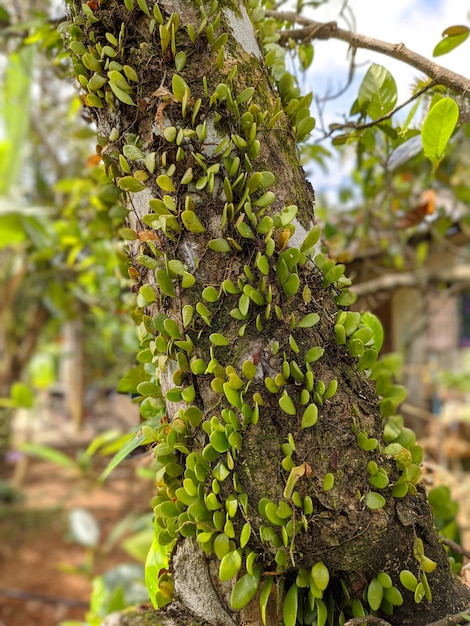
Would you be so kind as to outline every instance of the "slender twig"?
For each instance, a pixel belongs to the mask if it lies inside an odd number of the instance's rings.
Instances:
[[[364,296],[376,293],[382,291],[388,291],[399,287],[408,288],[421,286],[426,288],[430,283],[445,282],[459,283],[465,285],[470,284],[470,265],[462,264],[444,268],[440,267],[431,271],[425,268],[408,272],[386,273],[378,277],[365,282],[354,285],[350,289],[358,296]]]
[[[404,62],[427,75],[437,83],[447,87],[461,95],[470,94],[470,80],[459,74],[445,68],[409,49],[403,43],[393,44],[339,28],[335,22],[322,23],[314,21],[291,12],[273,11],[267,11],[266,15],[282,21],[301,24],[302,28],[287,29],[280,32],[280,44],[286,44],[289,40],[304,41],[315,39],[338,39],[344,41],[354,48],[362,48],[374,51]]]
[[[468,617],[464,617],[465,614],[462,612],[457,613],[459,614],[449,615],[434,622],[426,624],[425,626],[454,626],[459,625],[468,624]],[[470,607],[467,607],[467,611]]]
[[[12,589],[0,588],[0,596],[18,599],[28,601],[33,601],[51,604],[60,604],[72,607],[85,608],[89,608],[89,603],[81,600],[69,598],[48,595],[46,594],[37,593],[21,589]]]
[[[350,61],[347,81],[336,93],[332,94],[327,92],[323,97],[315,96],[315,103],[317,108],[320,124],[319,124],[324,136],[323,138],[329,137],[334,132],[333,130],[327,131],[323,119],[323,113],[326,103],[338,98],[342,96],[348,89],[352,83],[354,78],[354,74],[356,66],[355,61],[356,50],[354,47],[351,51],[351,57]]]
[[[441,543],[442,543],[447,546],[452,550],[457,553],[470,559],[470,551],[465,549],[461,545],[442,535],[440,535],[439,538]]]
[[[362,130],[373,127],[390,118],[397,112],[415,100],[436,85],[436,81],[432,80],[417,92],[404,102],[396,106],[392,111],[370,122],[361,124],[357,124],[353,122],[347,122],[343,124],[335,124],[333,128],[329,132],[327,136],[331,135],[336,131],[345,129]]]
[[[354,48],[351,52],[351,59],[349,64],[348,77],[346,84],[342,87],[341,87],[339,91],[332,95],[328,94],[321,98],[317,98],[317,102],[330,101],[336,99],[342,96],[347,90],[351,84],[354,78],[354,72],[356,67],[355,60],[356,49]]]

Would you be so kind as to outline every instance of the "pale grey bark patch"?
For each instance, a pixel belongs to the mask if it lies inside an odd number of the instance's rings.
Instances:
[[[213,156],[217,147],[222,140],[225,136],[225,134],[220,132],[215,128],[214,117],[213,115],[209,115],[205,117],[206,127],[206,137],[202,148],[202,152],[205,156],[209,157]]]
[[[175,591],[176,598],[195,615],[214,626],[236,626],[236,623],[219,598],[224,595],[220,589],[214,589],[214,574],[209,571],[206,557],[193,539],[186,539],[177,544],[172,557],[172,568],[174,577]]]
[[[239,9],[241,14],[241,18],[229,9],[225,9],[223,12],[226,18],[228,26],[231,28],[235,38],[244,50],[249,54],[256,57],[261,60],[263,59],[263,55],[254,33],[253,26],[244,6],[240,4]]]
[[[170,359],[166,359],[165,366],[160,372],[159,380],[163,395],[164,395],[171,389],[176,386],[173,380],[173,376],[179,367],[177,361]],[[166,413],[169,421],[172,422],[179,410],[183,411],[187,408],[187,404],[183,401],[177,402],[173,402],[166,401]]]
[[[308,232],[295,217],[292,223],[295,227],[295,231],[290,238],[288,243],[288,247],[293,247],[300,248],[304,240],[308,233]],[[313,222],[312,225],[313,227]]]
[[[198,246],[193,240],[185,239],[180,242],[178,250],[179,252],[179,258],[186,268],[187,268],[188,272],[193,273],[197,269],[198,263],[198,259],[197,252]]]
[[[143,223],[142,218],[149,213],[149,201],[152,197],[151,189],[147,187],[141,191],[132,194],[130,204],[132,207],[128,217],[129,225],[135,230],[139,230]]]

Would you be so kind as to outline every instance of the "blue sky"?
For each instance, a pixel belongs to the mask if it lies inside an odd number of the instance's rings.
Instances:
[[[442,32],[446,27],[457,24],[470,25],[470,0],[348,0],[356,21],[355,30],[361,34],[392,43],[403,43],[412,50],[431,59],[434,46],[440,41]],[[341,121],[341,114],[348,110],[354,98],[363,75],[372,61],[384,65],[394,76],[398,86],[399,102],[406,100],[410,94],[409,87],[420,74],[411,67],[382,55],[365,50],[359,50],[356,55],[356,62],[359,66],[354,83],[344,96],[327,104],[324,114],[325,124]],[[342,42],[330,40],[315,42],[315,59],[308,78],[308,89],[312,89],[316,95],[323,96],[328,90],[335,92],[346,82],[348,67],[348,45]],[[464,75],[470,76],[470,39],[459,48],[447,55],[433,59],[438,63]],[[338,162],[326,179],[322,171],[314,170],[312,184],[319,190],[323,188],[334,189],[344,176],[344,169]],[[342,28],[349,27],[337,17],[344,0],[331,0],[326,5],[312,12],[311,17],[319,21],[336,20]]]

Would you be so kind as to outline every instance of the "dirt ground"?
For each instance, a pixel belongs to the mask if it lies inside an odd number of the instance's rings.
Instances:
[[[65,620],[83,620],[89,604],[91,585],[90,578],[73,570],[79,570],[86,562],[86,549],[70,539],[67,512],[74,508],[83,508],[92,513],[100,525],[103,539],[107,537],[120,519],[132,512],[139,513],[148,512],[152,485],[134,477],[134,463],[116,471],[116,476],[109,479],[105,489],[77,476],[76,472],[43,461],[29,460],[22,502],[0,509],[0,626],[55,626]],[[93,569],[93,575],[100,574],[121,563],[133,561],[116,543],[108,553],[98,552]]]
[[[12,463],[10,477],[21,474],[21,501],[10,504],[0,503],[0,626],[56,626],[66,620],[84,620],[90,603],[91,577],[80,573],[87,561],[87,549],[71,539],[68,514],[72,509],[83,508],[94,516],[101,528],[101,547],[120,520],[131,513],[140,514],[149,512],[153,487],[151,481],[136,477],[135,468],[150,466],[152,458],[149,454],[138,459],[123,462],[110,476],[103,487],[91,478],[84,478],[75,470],[33,458]],[[62,450],[73,458],[80,449],[84,450],[98,429],[104,429],[98,418],[95,422],[88,421],[79,435],[72,433],[67,422],[56,416],[41,417],[36,422],[37,434],[29,432],[28,440],[49,445],[62,444]],[[133,561],[116,540],[110,549],[99,549],[94,559],[93,576],[105,572],[119,564]],[[118,408],[125,414],[125,419],[113,419],[113,427],[118,423],[126,433],[130,422],[136,423],[135,407],[123,406]],[[95,459],[93,475],[98,475],[110,459]],[[20,416],[14,430],[21,441],[25,438],[22,429],[24,417]],[[120,412],[113,409],[113,417]],[[37,435],[46,432],[48,437]],[[63,442],[69,442],[64,449]]]

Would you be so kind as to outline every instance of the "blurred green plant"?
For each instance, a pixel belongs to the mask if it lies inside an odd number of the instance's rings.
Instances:
[[[85,617],[85,621],[69,621],[61,622],[61,626],[99,626],[106,615],[127,607],[149,601],[149,592],[146,586],[144,567],[154,535],[151,514],[138,515],[131,513],[117,522],[105,539],[101,540],[102,531],[98,521],[89,511],[82,509],[73,509],[69,515],[69,532],[72,540],[85,548],[85,557],[83,563],[76,568],[64,563],[62,568],[69,572],[81,575],[92,580],[92,591],[90,601],[90,608]],[[122,563],[100,575],[94,577],[95,561],[101,555],[106,554],[117,544],[137,562]],[[166,553],[161,552],[157,564],[161,568],[169,567]]]
[[[118,429],[110,429],[99,434],[92,440],[85,450],[80,450],[73,456],[65,453],[54,447],[40,444],[25,442],[18,446],[19,451],[29,456],[53,463],[61,467],[74,470],[78,476],[90,478],[98,480],[98,476],[97,471],[94,465],[94,460],[98,455],[102,458],[116,453],[127,446],[128,442],[133,440],[132,433],[124,434]]]
[[[428,493],[428,501],[432,509],[437,529],[444,538],[448,539],[457,544],[461,544],[461,534],[457,519],[459,508],[458,502],[452,499],[451,493],[449,487],[445,485],[440,485],[430,489]],[[445,546],[449,556],[449,560],[453,571],[458,575],[461,571],[463,560],[462,554],[453,550],[447,546]]]
[[[0,285],[2,292],[0,312],[0,465],[8,451],[12,413],[18,407],[31,408],[36,389],[57,381],[57,363],[52,364],[50,345],[59,346],[64,323],[75,318],[82,318],[87,382],[97,388],[114,388],[125,369],[130,365],[137,346],[136,335],[127,313],[132,294],[123,295],[127,285],[127,260],[123,243],[118,242],[117,234],[126,212],[121,203],[121,195],[106,174],[97,157],[89,157],[92,133],[80,119],[80,102],[75,94],[60,86],[59,80],[69,68],[64,57],[62,40],[46,14],[37,13],[7,27],[8,45],[2,50],[5,61],[0,98]],[[39,352],[50,358],[34,363],[32,358]]]

